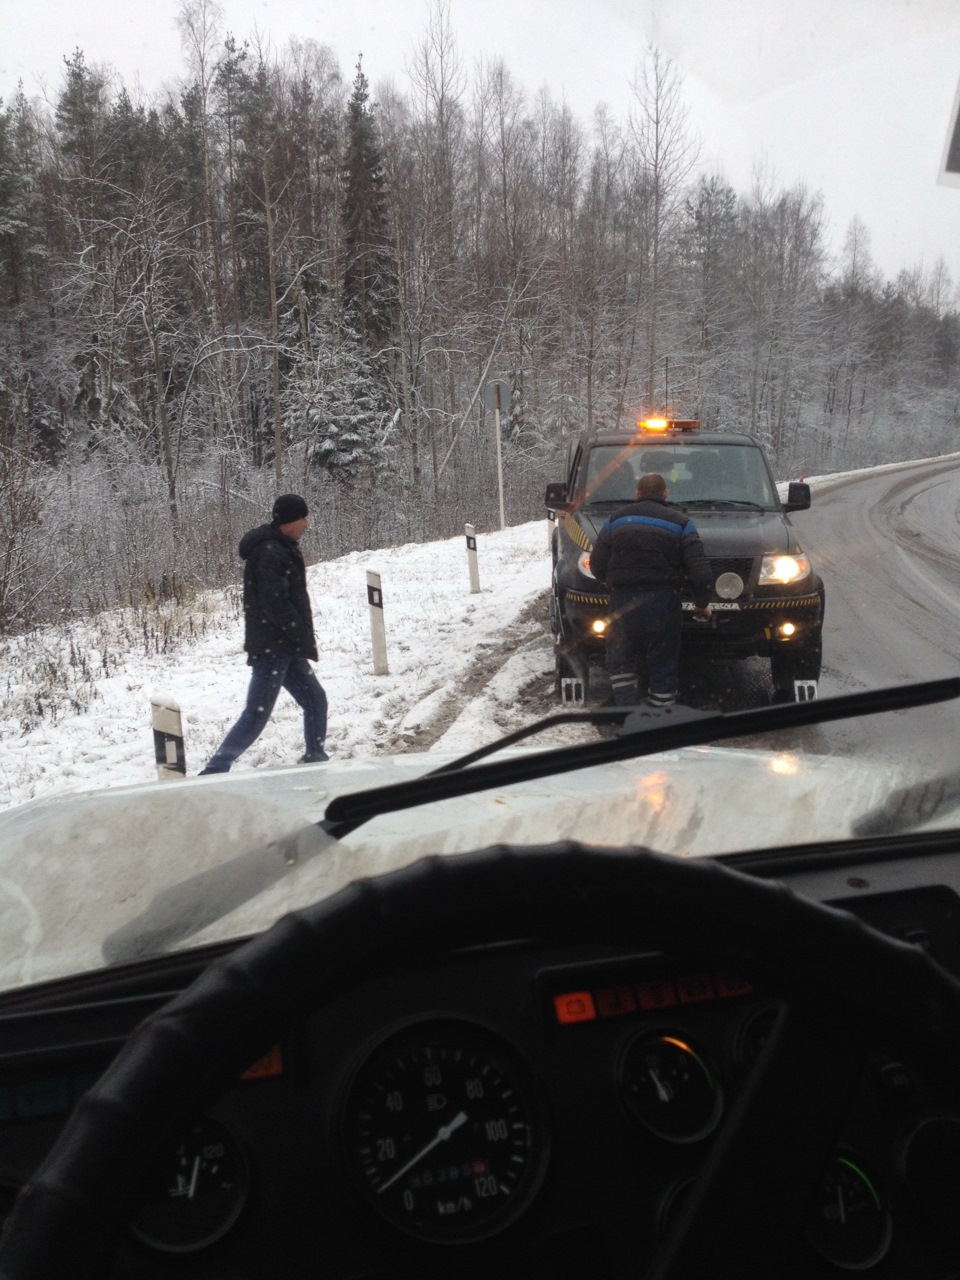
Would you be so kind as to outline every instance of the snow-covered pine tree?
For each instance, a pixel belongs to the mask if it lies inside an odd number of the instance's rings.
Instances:
[[[312,330],[312,354],[302,350],[294,359],[284,393],[284,428],[290,459],[300,454],[306,466],[321,467],[348,484],[366,477],[374,478],[398,466],[397,450],[394,442],[394,405],[378,361],[362,351],[356,335],[348,326],[335,325],[328,320],[316,323]]]
[[[367,82],[359,63],[347,112],[347,143],[342,175],[345,266],[338,315],[334,306],[315,305],[310,326],[310,351],[306,343],[294,361],[283,400],[286,439],[303,445],[305,463],[324,468],[347,484],[375,477],[398,464],[393,442],[395,406],[388,369],[396,290],[396,272],[390,237],[382,158],[373,115],[369,107]],[[287,331],[288,351],[299,344],[292,322]]]
[[[343,216],[345,251],[343,290],[345,320],[355,331],[362,351],[378,353],[391,341],[396,294],[396,265],[389,232],[389,220],[383,161],[375,119],[369,104],[368,84],[358,61],[352,94],[347,106],[347,142],[343,173]]]

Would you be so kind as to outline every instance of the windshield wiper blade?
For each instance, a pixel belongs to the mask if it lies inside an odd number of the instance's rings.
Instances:
[[[683,507],[704,506],[745,508],[763,512],[775,509],[751,500],[727,498],[707,498],[687,499],[677,504]]]
[[[786,703],[738,712],[707,712],[681,707],[653,711],[640,708],[609,708],[552,715],[418,778],[338,796],[329,802],[320,826],[337,839],[376,816],[454,797],[682,747],[703,745],[734,738],[925,705],[960,697],[960,677],[937,680],[797,703]],[[622,726],[616,737],[541,751],[524,757],[481,764],[474,763],[539,731],[563,723]]]

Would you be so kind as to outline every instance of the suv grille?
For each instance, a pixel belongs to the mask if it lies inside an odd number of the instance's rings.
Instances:
[[[746,585],[750,580],[754,563],[753,558],[732,558],[710,559],[709,563],[715,581],[721,574],[728,572],[738,573]]]

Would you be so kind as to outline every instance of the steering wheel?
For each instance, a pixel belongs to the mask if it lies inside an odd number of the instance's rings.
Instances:
[[[309,908],[286,916],[265,932],[212,964],[194,984],[139,1026],[101,1079],[80,1101],[43,1164],[22,1191],[0,1242],[0,1280],[103,1280],[120,1237],[135,1213],[147,1167],[177,1133],[306,1013],[388,965],[471,943],[528,938],[546,941],[682,946],[744,958],[761,969],[787,1001],[779,1024],[711,1145],[704,1166],[644,1280],[692,1280],[724,1272],[724,1259],[740,1280],[772,1280],[794,1245],[833,1145],[870,1036],[893,1037],[948,1080],[960,1063],[960,984],[919,948],[889,938],[846,913],[803,898],[781,884],[755,878],[712,860],[685,860],[641,850],[565,844],[530,847],[497,846],[475,853],[426,858],[402,869],[354,883]]]

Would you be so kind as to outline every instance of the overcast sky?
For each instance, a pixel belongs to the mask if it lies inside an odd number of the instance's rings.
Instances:
[[[679,65],[692,126],[702,139],[702,160],[744,192],[761,164],[780,186],[803,180],[810,189],[823,191],[833,245],[838,246],[855,215],[869,228],[874,259],[885,275],[945,256],[956,284],[960,279],[960,187],[937,183],[960,78],[960,0],[590,0],[449,0],[451,22],[465,69],[500,55],[519,83],[531,94],[545,86],[586,124],[601,101],[623,118],[631,105],[630,85],[646,43],[652,40]],[[28,95],[57,99],[64,57],[79,46],[89,63],[111,66],[128,86],[152,94],[184,73],[177,19],[181,0],[100,0],[88,6],[69,0],[0,0],[0,96],[9,104],[21,79]],[[360,53],[373,88],[388,77],[403,89],[412,52],[426,29],[432,0],[222,0],[223,28],[241,39],[258,32],[280,50],[290,37],[312,38],[331,46],[348,78]]]

